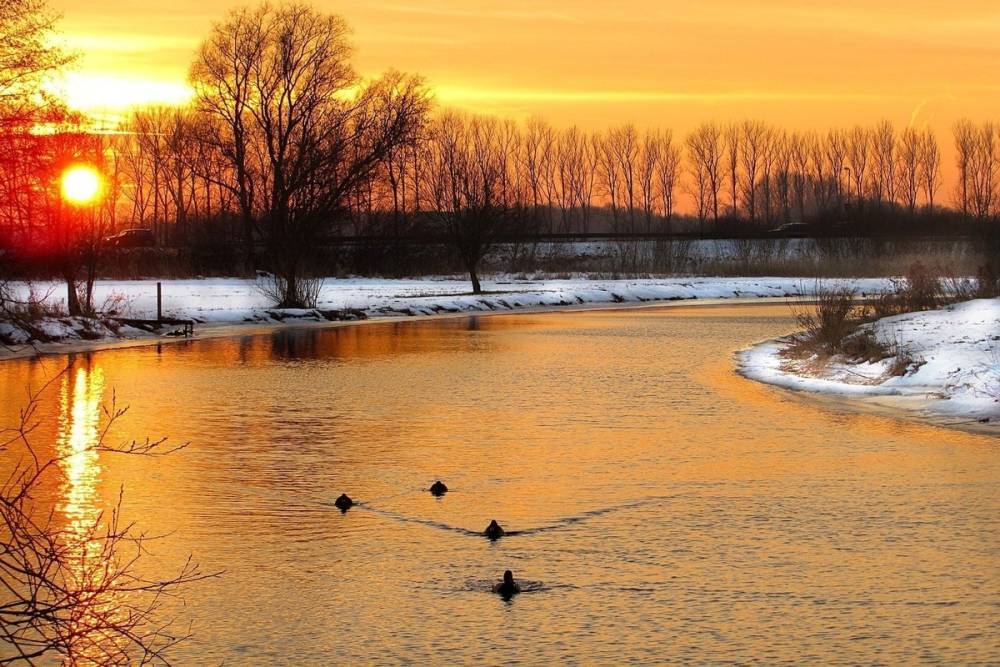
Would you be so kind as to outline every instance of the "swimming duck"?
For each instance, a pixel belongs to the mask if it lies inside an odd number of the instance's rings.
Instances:
[[[503,581],[496,583],[491,590],[507,599],[522,591],[519,585],[513,578],[512,572],[509,570],[505,570],[503,577]]]
[[[432,484],[429,490],[432,495],[439,497],[447,493],[448,487],[439,480]]]
[[[505,535],[505,530],[494,520],[493,519],[485,530],[483,534],[491,540],[496,540]]]
[[[350,497],[345,494],[341,494],[336,500],[334,504],[338,508],[343,512],[346,512],[349,508],[353,506],[354,502]]]

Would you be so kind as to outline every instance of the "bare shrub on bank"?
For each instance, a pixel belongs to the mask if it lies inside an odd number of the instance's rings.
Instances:
[[[793,349],[803,353],[821,356],[842,355],[856,362],[876,362],[889,358],[894,358],[888,372],[893,375],[903,375],[915,362],[897,334],[891,341],[877,335],[872,325],[868,324],[873,319],[872,310],[867,301],[859,298],[855,290],[844,284],[825,285],[817,282],[815,290],[816,298],[815,304],[803,305],[793,305],[793,314],[803,331],[794,338]]]
[[[1000,295],[1000,283],[990,264],[980,266],[975,277],[960,275],[941,267],[932,267],[919,262],[911,265],[902,278],[891,279],[891,289],[869,296],[864,303],[872,318],[877,318],[940,308],[950,304],[980,298],[990,298]]]
[[[170,579],[147,579],[137,567],[146,550],[147,539],[133,524],[121,522],[121,496],[109,515],[102,514],[93,519],[75,520],[70,527],[57,512],[43,507],[43,487],[64,474],[64,465],[69,459],[95,453],[160,456],[184,447],[167,445],[165,440],[130,441],[115,446],[107,442],[110,427],[127,412],[113,401],[103,408],[103,422],[94,443],[65,454],[47,453],[31,441],[38,422],[39,397],[52,382],[29,396],[16,427],[0,431],[0,457],[12,464],[0,485],[0,586],[4,591],[0,612],[0,664],[31,663],[55,658],[66,664],[166,664],[169,649],[188,637],[188,632],[175,632],[169,619],[160,618],[163,601],[184,586],[207,577],[190,558]]]
[[[792,304],[792,313],[803,332],[799,337],[798,342],[816,351],[831,354],[841,352],[844,341],[847,336],[859,322],[855,300],[857,295],[855,289],[846,284],[838,283],[827,286],[818,282],[815,288],[816,302],[808,305]]]
[[[275,306],[279,308],[315,308],[318,303],[318,298],[324,284],[324,279],[315,277],[305,278],[298,278],[291,286],[286,276],[265,273],[258,276],[255,286],[259,292],[263,295]]]

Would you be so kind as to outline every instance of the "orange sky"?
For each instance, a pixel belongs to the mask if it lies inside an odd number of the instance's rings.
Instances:
[[[1000,116],[1000,2],[959,0],[948,2],[881,0],[822,2],[791,0],[638,1],[618,3],[590,0],[547,0],[480,3],[457,0],[359,2],[316,0],[316,7],[344,15],[356,31],[357,65],[364,74],[374,74],[389,66],[426,75],[443,104],[522,117],[538,113],[556,124],[600,128],[623,120],[686,131],[699,120],[754,117],[796,128],[842,126],[888,118],[901,127],[911,122],[945,129],[960,115],[980,119]],[[226,0],[174,0],[166,2],[50,0],[64,16],[62,27],[69,45],[84,54],[76,72],[70,75],[70,94],[79,104],[116,106],[129,101],[170,101],[184,97],[186,70],[197,43],[233,3]]]

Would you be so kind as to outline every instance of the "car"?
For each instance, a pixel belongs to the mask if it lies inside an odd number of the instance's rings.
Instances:
[[[127,229],[105,239],[105,243],[110,247],[121,248],[147,248],[156,246],[156,240],[152,231],[148,229]]]
[[[768,231],[771,235],[790,238],[800,238],[810,236],[813,231],[812,226],[806,223],[800,222],[793,222],[780,225]]]

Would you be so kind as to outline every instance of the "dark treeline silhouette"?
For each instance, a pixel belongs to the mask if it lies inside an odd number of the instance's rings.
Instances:
[[[0,185],[0,243],[34,272],[60,276],[73,286],[81,274],[90,284],[99,271],[118,273],[250,274],[259,268],[273,273],[275,301],[284,306],[308,305],[316,277],[345,271],[402,274],[463,270],[478,293],[481,261],[502,241],[514,257],[539,239],[600,234],[619,239],[679,235],[752,238],[773,234],[781,224],[806,223],[808,236],[969,235],[995,228],[1000,134],[995,124],[960,121],[954,128],[958,176],[953,209],[943,205],[941,149],[933,131],[880,124],[819,132],[793,132],[758,121],[704,123],[679,140],[670,131],[623,125],[599,132],[555,128],[538,118],[522,122],[434,109],[428,88],[419,77],[391,71],[373,80],[362,80],[351,66],[352,49],[345,21],[302,4],[237,9],[213,26],[190,67],[194,101],[187,107],[137,109],[111,131],[96,132],[84,121],[49,103],[5,123],[1,149],[5,166]],[[66,165],[80,160],[97,166],[108,180],[100,205],[71,211],[58,199],[57,176]],[[157,251],[109,249],[103,239],[128,227],[152,230]],[[70,296],[71,312],[93,307],[85,289],[81,300]],[[621,268],[629,267],[628,249],[621,252]]]

